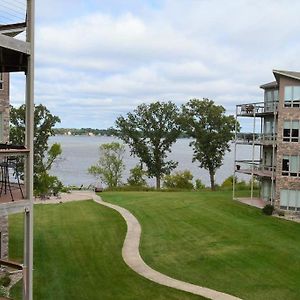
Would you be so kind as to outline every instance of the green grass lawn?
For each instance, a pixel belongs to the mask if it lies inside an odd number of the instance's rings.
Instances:
[[[85,201],[54,205],[36,205],[34,214],[35,218],[34,255],[34,299],[42,300],[93,299],[109,300],[174,299],[182,300],[203,299],[203,298],[158,285],[139,276],[126,266],[121,257],[121,251],[126,229],[125,222],[117,212],[90,201]],[[10,259],[19,259],[22,255],[22,215],[14,215],[9,218],[10,226]],[[20,283],[13,290],[12,295],[14,299],[20,299]]]
[[[238,296],[244,299],[300,299],[300,224],[262,215],[261,211],[231,200],[231,192],[106,192],[101,194],[104,200],[120,205],[130,210],[139,220],[143,229],[141,248],[142,257],[153,268],[178,279],[212,288]]]

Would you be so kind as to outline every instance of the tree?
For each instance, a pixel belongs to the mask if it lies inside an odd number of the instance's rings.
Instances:
[[[142,169],[143,168],[139,165],[137,165],[130,170],[130,175],[127,180],[127,182],[130,186],[143,187],[147,186],[146,180],[145,180],[143,176],[147,173]]]
[[[167,152],[170,152],[171,145],[176,141],[180,133],[179,116],[179,111],[175,104],[171,102],[156,102],[148,105],[144,104],[139,105],[132,113],[128,113],[126,118],[121,115],[116,121],[116,135],[129,145],[132,155],[135,155],[146,165],[148,177],[156,177],[156,188],[159,189],[162,176],[169,173],[176,167],[178,163],[171,160],[167,161],[166,162]]]
[[[91,166],[88,170],[88,172],[101,180],[105,184],[110,188],[117,187],[121,182],[122,177],[122,173],[125,167],[123,161],[125,150],[125,146],[117,142],[113,142],[100,145],[99,149],[100,151],[100,156],[97,164]]]
[[[221,106],[217,105],[211,100],[204,98],[203,100],[195,99],[190,100],[187,104],[182,106],[182,125],[188,135],[194,139],[190,144],[193,148],[194,153],[193,157],[193,161],[199,161],[200,167],[208,170],[210,175],[211,189],[215,190],[215,175],[216,171],[222,164],[224,155],[226,151],[230,151],[229,142],[234,138],[235,122],[235,118],[232,116],[225,116],[225,109]]]
[[[174,172],[176,173],[170,175],[166,175],[164,178],[164,182],[163,183],[166,188],[181,189],[185,189],[190,190],[194,188],[193,183],[192,184],[193,177],[192,173],[188,170],[184,170],[186,171],[182,171]]]
[[[39,191],[38,185],[43,185],[43,191],[47,190],[44,186],[48,186],[48,190],[50,187],[42,179],[47,178],[48,172],[56,159],[60,156],[62,152],[60,144],[55,143],[49,148],[48,141],[50,136],[54,135],[53,127],[60,122],[59,117],[52,115],[46,107],[41,104],[35,106],[34,117],[34,188]],[[11,106],[10,115],[10,141],[14,144],[21,145],[25,145],[25,124],[26,106],[22,105],[17,108]],[[57,179],[52,179],[52,181],[57,181]]]

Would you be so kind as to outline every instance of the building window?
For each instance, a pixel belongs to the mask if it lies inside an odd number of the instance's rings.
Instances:
[[[265,93],[265,102],[269,102],[278,101],[278,95],[279,97],[278,90],[266,90]]]
[[[300,211],[300,190],[286,190],[282,189],[280,192],[280,208],[285,209],[297,211]]]
[[[264,111],[267,112],[273,112],[277,107],[277,103],[279,99],[279,97],[278,90],[267,90],[265,91],[264,104]]]
[[[3,90],[3,84],[4,86],[3,81],[3,74],[4,73],[0,72],[0,90]]]
[[[300,175],[300,157],[297,155],[287,155],[283,157],[282,162],[282,175],[284,176],[288,176],[299,177]]]
[[[299,120],[287,120],[289,121],[284,121],[283,136],[283,141],[286,142],[299,142],[299,127],[300,123]]]
[[[284,102],[284,107],[300,107],[300,86],[287,86],[285,87]]]

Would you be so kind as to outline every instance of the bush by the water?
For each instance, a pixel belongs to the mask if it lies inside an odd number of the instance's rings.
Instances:
[[[262,210],[262,212],[266,215],[272,215],[274,210],[274,206],[270,204],[268,204],[264,206]]]
[[[164,178],[163,186],[167,188],[174,189],[183,189],[192,190],[194,187],[192,182],[193,176],[190,171],[186,170],[184,171],[180,171],[176,172],[172,175],[166,175]]]
[[[43,198],[49,195],[52,195],[57,196],[62,189],[63,189],[63,185],[61,181],[55,176],[49,175],[46,171],[42,173],[35,176],[35,191],[34,189],[35,196],[38,196]]]
[[[251,188],[252,181],[247,182],[244,180],[238,181],[237,176],[234,180],[233,176],[229,176],[229,177],[225,179],[221,185],[221,188],[224,189],[231,189],[233,186],[233,179],[235,183],[236,190],[246,190]],[[253,184],[253,188],[256,189],[260,188],[259,187],[259,184],[257,180],[254,180]]]
[[[233,185],[233,176],[229,176],[229,177],[225,179],[221,185],[222,188],[227,188],[227,187],[231,188]],[[237,178],[235,175],[235,183],[237,183]]]
[[[137,164],[134,168],[130,169],[130,175],[128,179],[127,178],[127,182],[129,186],[142,187],[146,187],[147,185],[146,181],[144,177],[146,174],[146,172],[138,165]]]
[[[195,182],[195,189],[198,190],[202,190],[206,188],[205,184],[203,183],[202,182],[200,179],[196,179]]]

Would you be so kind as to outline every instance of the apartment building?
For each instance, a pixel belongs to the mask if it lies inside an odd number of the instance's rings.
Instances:
[[[234,175],[241,173],[250,175],[252,179],[256,178],[260,184],[260,189],[259,196],[266,204],[271,203],[277,208],[292,211],[300,211],[300,142],[299,138],[300,130],[300,72],[296,72],[277,70],[273,70],[275,81],[264,84],[259,87],[263,90],[264,97],[262,102],[240,104],[236,106],[236,120],[243,124],[246,119],[248,124],[252,124],[252,132],[236,132],[235,147],[235,158]],[[238,154],[242,152],[240,147],[245,147],[245,145],[251,146],[251,151],[244,151],[248,157],[237,159]],[[253,183],[251,186],[251,198],[254,197]]]

